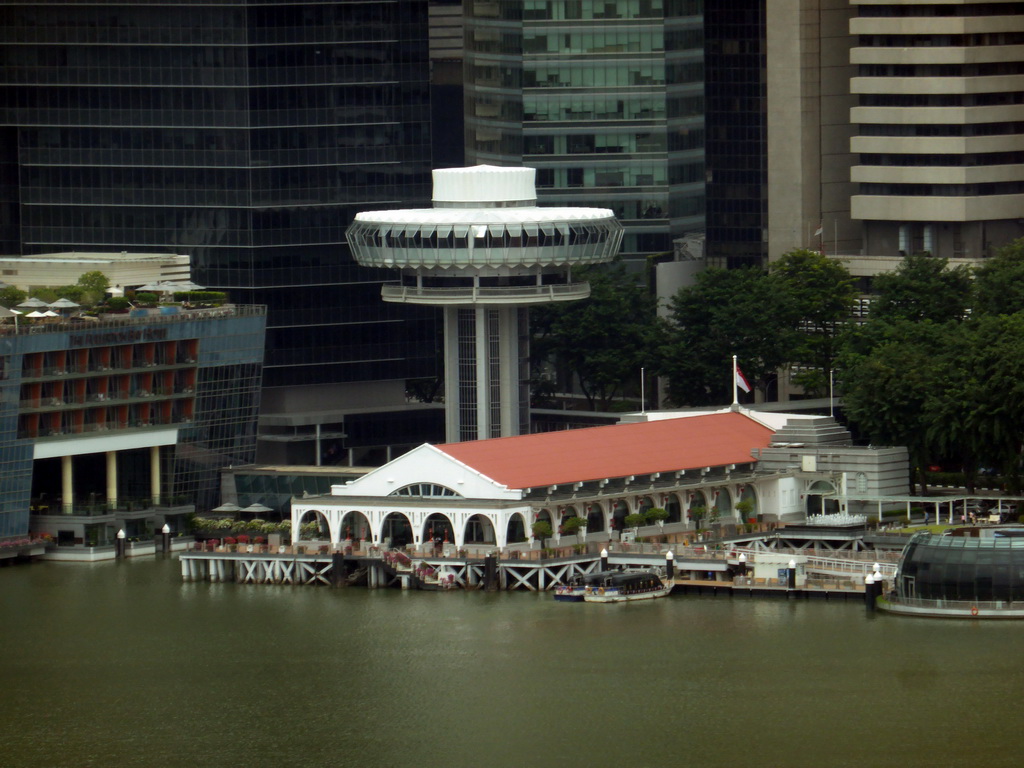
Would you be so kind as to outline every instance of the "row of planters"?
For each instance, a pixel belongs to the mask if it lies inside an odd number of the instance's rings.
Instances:
[[[225,537],[223,540],[216,538],[203,539],[201,542],[197,540],[197,547],[203,551],[214,551],[223,546],[226,551],[233,552],[244,552],[248,551],[249,546],[253,546],[253,552],[263,552],[266,545],[266,539],[262,536],[256,536],[250,539],[249,535],[241,534],[237,537],[231,536]]]
[[[237,540],[241,536],[267,536],[271,534],[281,534],[284,539],[290,539],[292,530],[291,521],[273,522],[258,518],[250,520],[238,520],[223,518],[207,518],[199,516],[192,516],[191,525],[197,539],[233,537]],[[322,538],[317,522],[311,522],[300,525],[300,539],[311,540]]]

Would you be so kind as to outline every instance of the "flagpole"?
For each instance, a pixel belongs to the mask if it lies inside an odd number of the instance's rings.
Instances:
[[[645,407],[645,370],[643,366],[641,369],[641,413],[645,413],[646,408]]]
[[[834,386],[833,375],[834,371],[830,367],[829,378],[829,389],[830,411],[830,417],[834,417]]]
[[[733,395],[732,405],[738,405],[738,395],[737,372],[737,356],[733,354],[732,359],[732,397]]]

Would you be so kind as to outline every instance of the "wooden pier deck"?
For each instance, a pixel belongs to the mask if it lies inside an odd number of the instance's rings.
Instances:
[[[413,557],[405,567],[377,553],[267,552],[193,551],[180,554],[182,578],[186,581],[231,582],[246,584],[312,585],[335,586],[357,585],[372,588],[437,589],[480,589],[546,591],[601,568],[601,557],[592,553],[542,560],[488,557]],[[735,555],[697,550],[674,554],[674,594],[711,594],[730,593],[753,596],[824,597],[864,597],[863,583],[851,578],[809,578],[798,588],[737,575],[730,561]],[[616,551],[606,558],[609,568],[653,568],[665,575],[667,563],[663,555]]]

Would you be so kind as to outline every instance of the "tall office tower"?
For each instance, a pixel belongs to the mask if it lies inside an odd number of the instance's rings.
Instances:
[[[850,80],[855,71],[850,62],[851,39],[848,26],[853,13],[848,0],[782,0],[770,4],[764,21],[765,51],[768,205],[767,254],[770,261],[795,248],[810,248],[831,255],[859,254],[861,247],[861,227],[850,219],[850,199],[856,188],[850,180],[852,129],[849,122],[850,109],[856,102],[850,94]]]
[[[234,301],[269,306],[260,431],[261,461],[318,464],[326,453],[352,458],[352,450],[398,442],[415,444],[440,432],[440,413],[406,412],[405,380],[437,373],[436,324],[428,309],[381,304],[379,295],[384,273],[359,267],[351,258],[343,234],[357,209],[425,202],[430,194],[430,139],[427,0],[269,2],[261,0],[167,0],[129,3],[3,0],[0,19],[0,246],[18,254],[80,250],[189,253],[196,283],[229,291]]]
[[[529,430],[529,355],[528,306],[587,298],[590,292],[589,282],[572,279],[572,267],[611,261],[621,244],[622,228],[610,210],[578,206],[537,208],[534,168],[478,167],[434,170],[434,208],[377,211],[358,214],[347,234],[354,255],[362,265],[402,269],[402,285],[382,287],[384,301],[444,307],[445,335],[445,393],[447,442],[526,434]]]
[[[733,0],[705,4],[704,15],[706,80],[705,97],[707,186],[705,254],[709,265],[726,268],[764,264],[767,254],[768,201],[767,190],[767,146],[766,21],[765,0]]]
[[[466,162],[536,167],[538,199],[541,205],[585,205],[612,209],[625,227],[622,256],[639,270],[646,254],[671,252],[673,239],[704,228],[703,38],[700,0],[609,0],[605,2],[581,2],[577,0],[525,0],[521,2],[467,2],[465,6],[466,50]]]
[[[430,60],[431,85],[430,92],[432,139],[432,168],[460,167],[464,165],[463,64],[463,25],[461,0],[430,0],[429,12]]]
[[[851,59],[859,67],[850,89],[860,99],[849,120],[857,126],[852,149],[860,155],[852,177],[861,186],[852,200],[852,216],[863,223],[865,253],[881,255],[928,252],[938,256],[978,258],[990,255],[993,248],[1024,235],[1024,10],[1019,2],[943,2],[852,0],[857,13],[849,28],[857,40]]]

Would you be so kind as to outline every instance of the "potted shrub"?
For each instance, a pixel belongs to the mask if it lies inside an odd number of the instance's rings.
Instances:
[[[562,523],[561,528],[562,533],[566,535],[576,535],[578,538],[578,543],[582,544],[581,532],[582,530],[582,536],[586,536],[587,519],[577,516],[566,518]]]
[[[534,522],[531,528],[531,532],[535,538],[540,540],[541,549],[544,549],[546,540],[554,534],[550,523],[546,520],[539,520]]]

